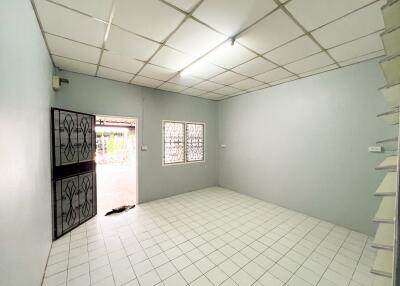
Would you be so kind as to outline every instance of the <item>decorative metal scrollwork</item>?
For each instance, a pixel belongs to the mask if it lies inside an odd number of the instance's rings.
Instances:
[[[67,134],[67,142],[63,150],[64,154],[68,161],[72,161],[74,159],[75,155],[75,147],[73,143],[72,144],[72,139],[71,134],[73,133],[74,129],[75,123],[71,115],[67,114],[64,119],[63,121],[63,125],[64,129]]]
[[[77,214],[73,204],[74,196],[77,195],[77,189],[73,180],[68,180],[65,188],[64,191],[65,196],[64,196],[68,203],[68,208],[65,214],[65,222],[66,222],[68,226],[73,226],[76,222]]]
[[[81,183],[81,193],[85,194],[84,195],[84,199],[83,202],[80,203],[80,208],[82,213],[85,217],[89,216],[91,209],[91,201],[88,200],[88,197],[89,191],[91,188],[91,183],[88,177],[87,176],[83,176]]]
[[[84,159],[88,159],[91,149],[89,143],[88,145],[87,135],[88,135],[91,128],[91,125],[87,117],[82,117],[80,121],[80,130],[83,136],[83,143],[81,144],[80,151],[81,154]]]

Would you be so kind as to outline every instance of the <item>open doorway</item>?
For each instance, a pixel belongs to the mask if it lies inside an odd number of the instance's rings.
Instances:
[[[97,184],[97,197],[98,211],[101,215],[119,206],[137,204],[137,120],[134,118],[110,117],[104,116],[96,116],[96,162]]]

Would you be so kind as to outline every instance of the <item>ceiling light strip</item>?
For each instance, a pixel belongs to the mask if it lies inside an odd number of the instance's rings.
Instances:
[[[241,34],[253,26],[257,23],[265,18],[279,9],[282,5],[280,2],[279,5],[274,9],[266,14],[258,20],[242,30],[238,32],[235,36],[231,37],[219,31],[198,19],[192,15],[194,11],[187,15],[191,17],[194,20],[208,27],[214,31],[228,38],[219,45],[218,45],[199,58],[194,61],[176,73],[164,82],[169,82],[173,78],[181,73],[181,72],[197,62],[202,58],[206,56],[218,48],[218,47],[231,39],[235,39]],[[255,51],[240,43],[237,43],[242,47],[252,52],[258,56],[263,58],[293,75],[297,75],[278,64],[266,58],[261,54]],[[164,0],[159,0],[162,2],[183,13],[187,13],[177,7],[169,3]],[[229,71],[240,74],[232,70],[236,67],[244,63],[235,66],[229,69],[215,65],[225,70],[219,74],[223,74],[223,72]],[[250,77],[243,75],[246,79],[250,78],[265,84],[265,82],[260,81],[254,78],[254,76]],[[223,86],[229,86],[228,84]],[[156,87],[157,88],[163,84]],[[218,74],[214,76],[220,75]]]

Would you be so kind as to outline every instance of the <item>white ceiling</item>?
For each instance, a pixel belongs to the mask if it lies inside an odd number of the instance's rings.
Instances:
[[[383,47],[378,34],[384,29],[380,8],[386,1],[365,0],[154,0],[34,0],[42,30],[55,65],[61,69],[174,92],[216,100],[261,89],[384,55]],[[189,76],[181,76],[179,72],[206,55],[206,62]],[[233,36],[236,40],[234,46],[223,50],[224,45],[228,45]]]

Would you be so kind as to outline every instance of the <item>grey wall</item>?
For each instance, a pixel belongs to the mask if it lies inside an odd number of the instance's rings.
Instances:
[[[225,100],[219,103],[219,143],[228,145],[226,149],[219,149],[219,184],[224,187],[257,197],[316,217],[366,233],[373,234],[375,225],[370,222],[380,201],[372,196],[384,174],[373,169],[384,156],[368,153],[366,149],[378,139],[392,137],[395,133],[394,128],[388,127],[376,118],[376,114],[387,110],[386,105],[376,89],[384,85],[384,80],[376,60],[322,74],[249,94]]]
[[[137,117],[139,121],[139,148],[143,139],[143,145],[148,146],[148,151],[139,151],[139,201],[144,202],[215,185],[217,181],[216,157],[217,135],[217,103],[212,101],[118,82],[69,72],[61,72],[60,75],[69,79],[71,83],[62,87],[60,91],[56,93],[56,106],[64,108],[100,115],[125,116]],[[172,120],[206,122],[206,162],[162,167],[162,120]]]
[[[29,1],[6,0],[1,2],[0,17],[1,21],[0,30],[1,45],[0,50],[0,197],[0,285],[40,285],[51,243],[51,208],[50,173],[50,113],[49,109],[53,95],[51,84],[52,66],[32,8]]]

